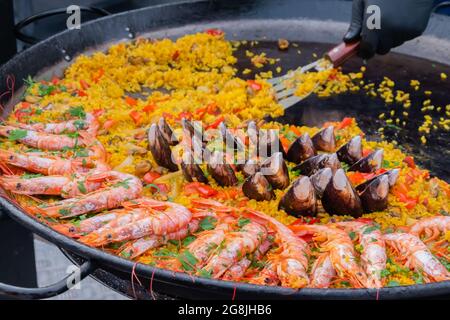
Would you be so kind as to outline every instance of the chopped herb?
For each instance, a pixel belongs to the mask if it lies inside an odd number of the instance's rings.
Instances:
[[[86,112],[85,112],[83,107],[82,106],[78,106],[76,107],[71,107],[69,110],[69,114],[74,117],[79,117],[77,118],[85,119],[86,117]]]
[[[259,269],[263,269],[265,267],[266,263],[262,261],[254,260],[252,260],[250,266],[251,267]]]
[[[169,251],[166,247],[155,252],[153,255],[159,257],[176,257],[176,253]]]
[[[193,271],[195,265],[198,261],[193,254],[187,250],[180,254],[179,254],[177,258],[180,263],[181,263],[184,270],[187,271]]]
[[[352,232],[349,233],[349,238],[350,236],[351,240],[354,240],[356,237],[356,233],[352,231]]]
[[[61,214],[61,215],[65,216],[70,214],[70,210],[68,209],[61,209],[59,210],[59,214]]]
[[[399,282],[394,280],[390,280],[387,285],[389,287],[401,286],[400,285],[400,283]]]
[[[250,219],[244,218],[239,218],[238,221],[238,226],[241,228],[251,222]]]
[[[26,137],[27,136],[27,132],[26,130],[18,129],[14,129],[9,132],[8,138],[10,141],[14,141],[22,139]]]
[[[201,269],[198,271],[198,275],[205,278],[211,278],[212,276],[212,271],[210,270]]]
[[[78,184],[77,182],[78,189],[81,193],[86,194],[87,192],[86,186],[85,185],[83,181],[78,181]]]
[[[40,115],[44,112],[43,111],[42,109],[35,109],[35,111],[34,111],[36,115]]]
[[[78,149],[80,150],[76,150],[75,153],[75,157],[88,157],[89,155],[88,151],[85,149]]]
[[[126,189],[129,189],[128,180],[129,182],[130,178],[128,178],[123,181],[117,182],[117,183],[112,186],[114,187],[122,187]]]
[[[38,95],[41,96],[46,96],[51,94],[56,88],[57,87],[53,85],[39,84],[38,91]]]
[[[447,271],[449,271],[450,273],[450,262],[444,257],[439,259],[442,264],[446,267]],[[449,249],[450,249],[450,247],[446,248]]]
[[[342,283],[340,284],[346,287],[350,287],[351,286],[349,282],[347,281],[343,281],[339,282]]]
[[[126,251],[121,252],[121,253],[120,255],[125,258],[127,259],[131,257],[132,251],[130,250]]]
[[[80,120],[76,120],[73,122],[75,127],[76,128],[80,130],[84,129],[86,124],[84,121]]]
[[[22,174],[21,178],[25,179],[29,179],[41,177],[44,175],[37,173],[36,174],[30,173],[25,173],[23,174]]]
[[[75,138],[75,139],[79,137],[79,133],[78,132],[74,132],[72,133],[67,133],[66,135],[71,138]]]
[[[388,277],[391,273],[389,270],[385,269],[383,269],[382,271],[381,269],[380,275],[383,279],[384,278]]]
[[[343,162],[341,162],[341,166],[344,171],[347,172],[350,167],[349,165]]]
[[[125,242],[115,242],[117,243],[113,243],[109,245],[109,248],[116,250],[122,247]]]
[[[377,226],[373,225],[375,226],[366,227],[363,232],[363,234],[368,234],[376,230],[379,230],[379,226]]]
[[[422,284],[424,283],[424,279],[422,274],[420,272],[416,272],[413,274],[413,278],[416,284]]]
[[[200,222],[199,227],[203,230],[211,230],[215,228],[215,224],[217,220],[213,217],[206,217]]]
[[[66,92],[67,91],[67,87],[65,85],[61,85],[59,88],[62,92]]]
[[[195,240],[197,238],[194,236],[190,236],[186,237],[184,240],[183,238],[182,244],[183,246],[187,246]]]
[[[338,135],[336,135],[335,140],[338,141],[342,139],[342,136]]]
[[[179,246],[180,242],[179,240],[175,240],[171,239],[172,240],[168,240],[168,243],[173,244],[171,245]]]
[[[386,124],[385,127],[388,128],[395,130],[401,130],[401,129],[400,127],[393,124]]]

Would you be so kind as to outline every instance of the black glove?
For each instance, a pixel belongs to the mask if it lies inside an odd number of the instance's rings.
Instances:
[[[361,39],[361,43],[358,55],[366,59],[372,57],[375,53],[380,54],[384,54],[389,53],[390,49],[401,45],[406,41],[413,39],[422,34],[426,27],[433,7],[433,0],[353,0],[351,24],[343,39],[346,43]],[[367,20],[373,14],[367,12],[367,8],[372,5],[377,5],[380,9],[380,29],[368,29]]]

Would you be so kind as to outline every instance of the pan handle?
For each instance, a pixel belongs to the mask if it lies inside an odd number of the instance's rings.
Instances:
[[[39,288],[28,288],[16,286],[5,284],[0,282],[0,296],[2,295],[12,297],[18,299],[43,299],[53,297],[63,293],[70,289],[69,281],[70,283],[74,274],[75,273],[71,273],[70,275],[59,281],[51,285]],[[94,265],[89,259],[80,266],[80,271],[79,280],[83,279],[96,269]]]
[[[326,53],[325,57],[329,59],[333,64],[334,68],[342,65],[343,63],[356,54],[360,44],[360,40],[355,42],[351,43],[345,43],[343,42],[333,48],[328,52]]]
[[[22,41],[29,44],[35,44],[42,40],[30,35],[28,35],[22,32],[22,29],[28,25],[36,21],[43,19],[47,17],[52,16],[63,14],[67,14],[66,8],[60,8],[41,12],[26,18],[17,23],[14,27],[14,32],[17,38]],[[80,6],[80,10],[96,14],[100,16],[105,16],[110,15],[110,12],[100,8],[92,7],[88,7]]]

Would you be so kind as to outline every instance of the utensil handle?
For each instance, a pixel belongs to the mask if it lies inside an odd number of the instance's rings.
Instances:
[[[360,44],[360,40],[356,42],[350,43],[345,43],[343,42],[333,48],[328,52],[325,55],[326,59],[327,58],[333,63],[334,67],[337,67],[342,65],[343,63],[356,54]]]
[[[70,289],[70,282],[72,279],[73,273],[63,279],[51,285],[39,288],[28,288],[6,284],[0,282],[0,296],[7,296],[12,297],[18,299],[43,299],[52,297],[63,293]],[[94,265],[89,259],[80,266],[79,280],[81,281],[83,279],[95,270]]]

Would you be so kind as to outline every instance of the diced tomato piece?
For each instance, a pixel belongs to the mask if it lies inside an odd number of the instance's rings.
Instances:
[[[280,140],[283,148],[285,149],[283,150],[288,150],[289,147],[291,143],[286,137],[282,136],[281,136]]]
[[[154,183],[152,182],[161,176],[159,173],[152,171],[148,171],[143,177],[143,181],[147,184]]]
[[[98,118],[98,117],[102,116],[105,112],[105,110],[103,109],[94,109],[93,111],[93,115]]]
[[[137,104],[137,100],[129,96],[126,96],[125,98],[125,102],[130,106],[136,106]]]
[[[213,36],[221,36],[225,33],[222,30],[218,29],[217,29],[211,28],[213,29],[208,29],[204,32],[206,33]]]
[[[372,153],[373,151],[370,149],[363,149],[363,157],[365,157]]]
[[[409,168],[415,169],[416,167],[414,160],[414,158],[410,156],[406,156],[403,160],[403,162],[407,164]]]
[[[139,124],[141,122],[142,116],[138,111],[134,110],[129,113],[129,114],[131,118],[132,118],[135,123],[135,124]]]
[[[104,74],[104,69],[102,68],[100,68],[96,74],[94,74],[93,78],[92,78],[95,83],[97,83]]]
[[[90,86],[84,79],[82,79],[79,81],[81,86],[83,90],[87,90]]]
[[[163,112],[162,115],[163,118],[166,119],[174,119],[175,117],[173,114],[165,112]]]
[[[301,134],[300,130],[296,127],[292,125],[290,128],[290,132],[291,131],[298,136],[301,136]]]
[[[258,91],[262,89],[262,85],[256,81],[254,80],[247,80],[247,83],[253,90]]]
[[[209,125],[208,125],[206,129],[216,129],[220,124],[221,123],[225,120],[224,116],[221,116],[214,121],[214,122]]]
[[[152,103],[151,103],[147,105],[142,109],[142,110],[147,113],[151,113],[152,112],[157,108],[156,104]]]
[[[199,185],[197,188],[198,193],[202,196],[208,198],[213,196],[217,194],[218,192],[218,191],[207,185],[203,184],[204,185]]]
[[[340,123],[337,127],[337,129],[342,129],[346,127],[351,125],[353,122],[353,118],[345,117]]]
[[[58,77],[54,76],[53,75],[51,82],[54,86],[55,85],[59,83],[60,79]]]
[[[190,119],[188,120],[192,119],[192,113],[187,111],[183,111],[179,113],[177,117],[177,118],[181,120],[183,118]]]

